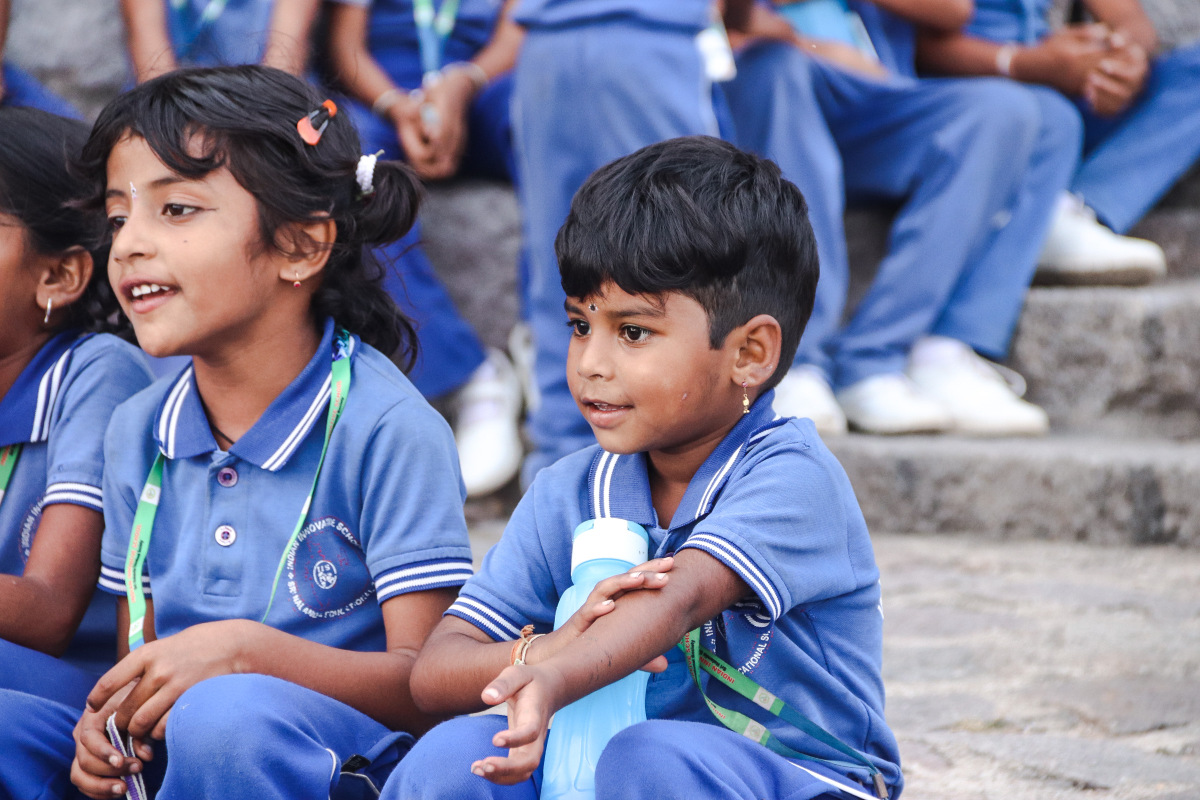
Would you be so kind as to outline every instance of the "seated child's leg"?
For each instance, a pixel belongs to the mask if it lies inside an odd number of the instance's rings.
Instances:
[[[1102,221],[1118,233],[1124,233],[1135,224],[1200,156],[1200,94],[1195,90],[1200,81],[1200,42],[1176,50],[1152,61],[1151,74],[1143,93],[1131,108],[1111,122],[1084,113],[1087,128],[1107,127],[1102,140],[1087,153],[1072,185],[1072,190],[1080,194]]]
[[[0,728],[0,787],[5,797],[28,800],[65,796],[70,788],[69,771],[76,750],[72,732],[81,712],[79,708],[14,690],[0,689],[0,719],[7,721]]]
[[[810,800],[827,797],[840,799],[847,796],[760,744],[719,726],[679,720],[651,720],[627,728],[612,739],[601,755],[596,772],[596,800],[661,800],[665,798],[714,798],[754,800],[777,797],[781,800]],[[805,765],[814,771],[821,771],[819,767]]]
[[[363,755],[373,763],[360,771],[378,788],[414,740],[409,734],[392,732],[368,716],[322,694],[276,678],[260,675],[225,675],[198,683],[180,697],[169,716],[166,739],[169,766],[157,798],[288,798],[292,800],[374,796],[363,779],[340,774],[343,764],[354,755]]]
[[[94,686],[99,676],[80,669],[60,659],[4,640],[0,640],[0,689],[19,691],[79,709],[83,709],[88,694]]]
[[[458,717],[438,726],[420,738],[417,743],[392,774],[381,794],[381,800],[413,800],[451,798],[458,800],[537,800],[538,792],[534,779],[512,786],[499,786],[471,773],[471,764],[490,755],[503,755],[507,753],[491,744],[492,736],[507,727],[507,717],[500,715],[487,715],[479,717]],[[534,777],[540,780],[540,771]]]
[[[497,77],[473,100],[468,113],[468,126],[469,132],[459,174],[513,182],[516,172],[512,139],[511,102],[513,79],[510,71]]]

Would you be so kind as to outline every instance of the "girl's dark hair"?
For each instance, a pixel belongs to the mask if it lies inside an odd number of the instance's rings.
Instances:
[[[94,331],[118,329],[119,307],[107,280],[106,268],[105,221],[102,213],[78,207],[75,202],[87,189],[86,184],[68,170],[68,162],[79,153],[87,137],[87,127],[83,123],[34,109],[8,107],[0,109],[0,212],[16,218],[25,228],[28,245],[41,255],[58,256],[75,247],[83,247],[91,253],[94,262],[91,279],[80,299],[69,306],[62,324]]]
[[[329,217],[336,223],[337,234],[312,306],[316,320],[329,316],[376,348],[411,367],[416,355],[416,331],[382,287],[383,268],[366,249],[398,240],[411,228],[416,216],[420,187],[410,170],[400,162],[378,162],[374,169],[373,194],[363,197],[355,179],[361,151],[358,135],[345,112],[334,115],[316,146],[304,143],[296,124],[325,100],[302,80],[277,69],[252,65],[179,70],[156,78],[113,100],[101,113],[83,150],[77,167],[90,183],[90,204],[102,207],[106,188],[106,163],[113,148],[127,136],[141,137],[170,171],[193,180],[225,166],[257,202],[261,243],[287,254],[309,251],[318,245],[289,225]]]

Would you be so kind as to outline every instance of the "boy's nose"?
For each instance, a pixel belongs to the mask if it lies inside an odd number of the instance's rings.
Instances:
[[[585,378],[606,378],[611,372],[611,359],[607,349],[602,342],[598,341],[599,337],[591,337],[586,340],[577,342],[576,345],[579,349],[579,353],[576,363],[576,371],[579,376]]]

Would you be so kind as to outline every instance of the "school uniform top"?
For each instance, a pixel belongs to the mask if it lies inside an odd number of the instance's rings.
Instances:
[[[23,445],[6,493],[0,499],[0,573],[22,576],[45,508],[55,504],[74,504],[102,513],[104,509],[102,490],[104,432],[116,406],[150,384],[151,376],[142,353],[133,346],[109,334],[88,335],[74,329],[60,333],[45,344],[0,401],[0,446]],[[90,670],[104,670],[115,662],[115,605],[110,597],[97,593],[64,659],[75,665]]]
[[[181,63],[194,66],[228,66],[260,63],[265,52],[274,2],[270,0],[165,0],[168,30],[174,52]]]
[[[627,21],[692,30],[698,32],[709,25],[711,17],[711,3],[707,0],[519,0],[514,11],[514,20],[525,27],[565,27],[612,21]]]
[[[379,651],[386,647],[381,603],[407,592],[460,586],[471,573],[471,556],[462,509],[464,493],[450,428],[385,356],[352,336],[346,349],[336,346],[333,321],[327,319],[320,346],[306,367],[227,453],[218,449],[197,393],[192,366],[151,386],[118,408],[107,435],[104,484],[106,527],[102,550],[101,588],[124,595],[126,555],[137,502],[157,452],[165,456],[161,493],[145,563],[144,582],[153,601],[155,630],[161,638],[202,622],[238,618],[260,620],[266,612],[278,566],[312,484],[325,435],[333,356],[351,359],[351,385],[343,413],[334,430],[312,503],[296,545],[290,549],[266,623],[290,634],[348,650]]]
[[[915,66],[916,38],[916,26],[907,20],[882,8],[869,0],[849,0],[848,5],[850,9],[858,14],[882,65],[895,75],[912,78],[917,77]]]
[[[1050,32],[1047,16],[1051,3],[1047,0],[977,0],[973,19],[965,29],[964,33],[998,42],[1011,42],[1031,45],[1036,43]]]
[[[340,4],[370,7],[367,47],[374,58],[395,82],[406,87],[415,87],[421,84],[422,69],[416,24],[414,20],[412,0],[332,0]],[[444,44],[442,64],[469,60],[488,43],[493,34],[503,6],[503,0],[461,0],[453,27]],[[440,8],[447,0],[431,0],[435,9]]]
[[[566,457],[540,473],[516,509],[502,537],[447,613],[464,619],[498,641],[514,640],[527,622],[542,632],[552,629],[556,603],[570,584],[572,531],[583,521],[598,516],[625,518],[643,526],[649,534],[652,558],[694,547],[718,559],[746,582],[754,597],[738,603],[702,627],[704,645],[846,743],[867,753],[895,789],[900,783],[898,746],[883,717],[884,696],[880,672],[882,621],[879,576],[863,517],[844,471],[818,437],[810,420],[774,418],[771,393],[765,394],[722,441],[692,479],[672,520],[664,528],[651,502],[645,454],[613,456],[595,446]],[[646,716],[718,724],[690,679],[681,653],[672,647],[667,671],[649,677]],[[714,702],[756,718],[791,747],[828,758],[842,758],[712,680],[706,688]]]

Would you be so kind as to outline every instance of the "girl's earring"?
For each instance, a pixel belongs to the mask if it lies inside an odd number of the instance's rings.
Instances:
[[[48,298],[45,313],[44,320],[44,324],[48,324],[50,317],[52,309],[52,305],[53,301],[52,298]]]
[[[750,409],[750,402],[747,389],[747,382],[743,381],[741,385],[743,389],[743,415],[748,414]]]
[[[296,278],[293,283],[294,288],[300,288],[302,284],[297,270],[295,273]]]

